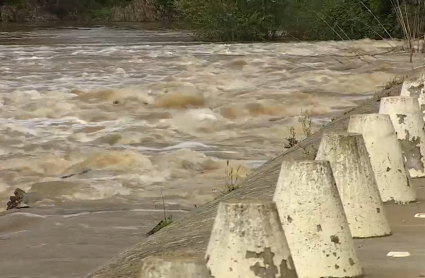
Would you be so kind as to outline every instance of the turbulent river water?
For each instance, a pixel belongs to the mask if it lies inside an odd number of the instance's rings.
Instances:
[[[168,212],[180,216],[189,210],[218,196],[224,188],[227,159],[231,167],[239,169],[238,178],[242,179],[253,169],[284,150],[290,127],[294,127],[298,138],[304,137],[300,115],[306,112],[313,118],[313,131],[359,101],[370,96],[390,80],[423,63],[418,57],[410,64],[408,54],[400,49],[401,41],[291,42],[287,43],[216,44],[193,42],[187,32],[147,29],[140,25],[128,25],[68,26],[6,25],[0,27],[0,210],[4,210],[9,197],[17,186],[30,193],[30,209],[0,217],[0,244],[6,247],[0,253],[0,277],[80,277],[122,249],[141,239],[161,219],[162,195]],[[82,253],[87,257],[83,262],[77,260]]]

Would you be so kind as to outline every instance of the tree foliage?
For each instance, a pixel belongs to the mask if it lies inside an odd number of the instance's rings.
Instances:
[[[424,33],[425,5],[424,0],[0,0],[0,20],[31,20],[44,17],[39,17],[32,15],[38,11],[53,15],[45,18],[74,19],[87,19],[117,21],[127,20],[132,21],[175,19],[183,20],[193,30],[197,39],[212,41],[257,41],[272,40],[281,36],[303,40],[342,40],[368,38],[376,39],[392,37],[405,38],[416,38]],[[400,10],[396,5],[400,3]]]
[[[366,37],[376,39],[392,36],[401,36],[401,31],[393,6],[393,0],[175,0],[175,6],[177,10],[195,31],[196,36],[202,39],[228,41],[274,39],[279,34],[305,39],[321,40],[326,39],[358,39]]]
[[[195,31],[197,36],[201,39],[227,41],[243,41],[273,39],[276,35],[276,32],[280,30],[284,21],[281,15],[283,15],[286,7],[286,0],[177,0],[175,3],[177,9]]]
[[[0,0],[0,20],[6,20],[19,21],[25,18],[35,18],[31,13],[41,12],[60,19],[73,20],[93,19],[94,20],[112,20],[112,13],[118,9],[125,10],[126,13],[130,13],[130,18],[146,18],[142,13],[152,9],[155,14],[156,19],[158,14],[164,18],[170,15],[167,9],[172,8],[170,4],[174,0]],[[2,8],[13,13],[9,16],[3,15],[6,18],[2,18]]]
[[[391,0],[325,0],[320,10],[316,15],[317,24],[307,32],[307,38],[310,37],[316,39],[353,39],[370,38],[377,39],[387,37],[390,35],[396,35],[397,31],[397,20],[395,15],[392,10]]]

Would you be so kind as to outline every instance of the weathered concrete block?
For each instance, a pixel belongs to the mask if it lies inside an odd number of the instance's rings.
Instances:
[[[149,257],[144,259],[142,263],[140,271],[138,277],[141,278],[211,278],[210,274],[206,266],[204,261],[189,257],[163,257],[159,256],[157,257]]]
[[[421,112],[425,114],[425,94],[424,87],[425,83],[424,80],[424,76],[423,76],[417,80],[413,81],[413,80],[404,81],[401,90],[400,96],[404,96],[413,97],[417,98],[419,103]]]
[[[388,114],[390,117],[402,149],[406,164],[406,166],[409,171],[411,177],[425,177],[425,133],[424,128],[425,124],[423,118],[417,98],[413,97],[407,97],[400,96],[396,97],[386,97],[381,99],[379,114]]]
[[[285,236],[282,227],[275,204],[271,202],[251,200],[230,200],[219,204],[218,211],[210,239],[206,254],[207,265],[213,277],[218,278],[293,278],[297,277]]]
[[[382,202],[370,160],[362,134],[341,132],[339,133],[328,133],[323,135],[316,158],[316,160],[326,160],[330,162],[339,193],[341,198],[352,236],[356,238],[364,238],[384,236],[391,234],[391,230]]]
[[[410,176],[405,167],[401,146],[397,139],[397,136],[389,115],[383,114],[362,114],[358,115],[351,115],[347,130],[349,132],[362,134],[364,138],[380,193],[383,202],[394,201],[397,203],[408,203],[416,200],[416,195],[411,185]]]
[[[329,161],[283,161],[274,198],[285,233],[299,278],[342,277],[359,277],[363,274],[343,207],[333,175]]]

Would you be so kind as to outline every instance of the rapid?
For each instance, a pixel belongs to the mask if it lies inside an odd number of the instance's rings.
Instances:
[[[283,152],[293,126],[299,139],[303,139],[302,118],[307,112],[311,117],[313,131],[383,87],[388,82],[423,63],[422,58],[415,58],[411,64],[401,41],[348,41],[227,44],[194,42],[186,32],[152,28],[136,24],[84,26],[80,25],[48,26],[28,25],[0,25],[0,212],[6,210],[6,203],[17,187],[29,192],[29,208],[0,215],[0,277],[81,277],[132,244],[145,238],[145,233],[155,226],[163,216],[163,210],[177,218],[220,195],[225,190],[226,172],[229,168],[240,169],[235,175],[241,180],[267,160]]]

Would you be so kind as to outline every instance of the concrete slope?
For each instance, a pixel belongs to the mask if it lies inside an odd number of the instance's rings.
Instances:
[[[181,255],[186,254],[195,255],[203,257],[208,243],[214,219],[216,215],[217,205],[221,201],[233,198],[256,198],[260,199],[271,200],[274,192],[282,160],[290,158],[293,159],[314,159],[315,152],[318,148],[322,133],[329,131],[342,131],[346,129],[350,115],[355,114],[378,113],[380,96],[396,95],[400,94],[401,85],[396,85],[390,89],[376,94],[373,98],[364,102],[354,109],[345,112],[341,117],[327,125],[321,130],[306,139],[298,145],[269,161],[254,173],[249,176],[244,183],[243,187],[221,198],[197,208],[185,217],[177,221],[146,240],[137,244],[120,254],[98,270],[88,275],[87,277],[94,278],[107,278],[136,277],[139,270],[142,259],[148,256],[161,254],[170,255]],[[418,273],[411,277],[419,277]]]

